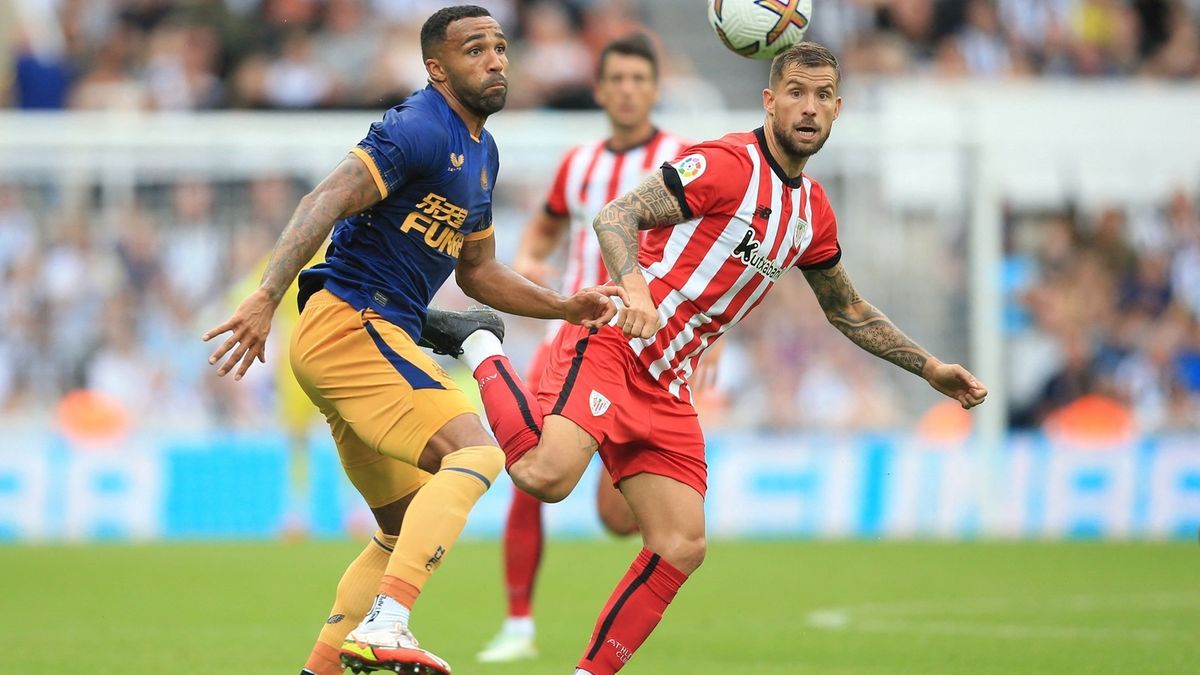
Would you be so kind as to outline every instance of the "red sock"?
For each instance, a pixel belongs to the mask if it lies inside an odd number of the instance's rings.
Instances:
[[[644,547],[610,597],[599,619],[586,652],[576,666],[594,675],[611,675],[621,669],[651,633],[688,576]]]
[[[497,356],[486,360],[475,369],[474,376],[480,388],[482,399],[492,431],[506,455],[506,467],[510,466],[528,451],[537,445],[540,439],[543,416],[536,398],[530,394],[524,384],[516,375],[507,357]]]
[[[504,553],[505,573],[508,596],[508,616],[513,617],[526,617],[531,615],[531,604],[535,579],[540,565],[543,545],[542,512],[542,502],[514,486],[512,499],[504,533]]]

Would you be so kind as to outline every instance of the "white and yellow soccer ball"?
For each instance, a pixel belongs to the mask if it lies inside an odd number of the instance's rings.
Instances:
[[[723,44],[732,51],[742,56],[757,59],[770,59],[802,40],[810,23],[812,8],[812,0],[708,0],[708,18],[716,34]]]

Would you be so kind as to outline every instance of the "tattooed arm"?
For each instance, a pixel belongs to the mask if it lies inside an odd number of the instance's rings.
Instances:
[[[945,364],[918,345],[893,324],[888,317],[860,296],[854,287],[842,263],[838,263],[829,269],[805,270],[804,274],[826,316],[830,323],[861,348],[927,380],[936,390],[958,401],[965,408],[970,408],[982,402],[988,391],[968,371],[956,364]]]
[[[202,340],[207,341],[220,334],[231,332],[230,337],[216,349],[208,361],[213,365],[232,349],[233,353],[218,369],[218,375],[223,376],[240,363],[234,378],[239,381],[256,358],[265,363],[265,344],[273,315],[282,297],[301,269],[315,254],[337,220],[360,212],[381,200],[382,196],[363,160],[351,153],[314,190],[301,199],[289,222],[278,239],[268,262],[259,288],[244,300],[228,320],[205,333]]]
[[[619,314],[618,322],[625,334],[634,337],[649,338],[658,330],[659,319],[647,286],[638,266],[638,231],[676,224],[685,220],[682,208],[676,196],[669,191],[660,172],[656,172],[642,181],[636,188],[606,205],[595,218],[593,226],[597,234],[604,261],[611,275],[629,295],[629,301]]]

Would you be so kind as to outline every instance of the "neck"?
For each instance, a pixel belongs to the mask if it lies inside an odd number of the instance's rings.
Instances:
[[[797,178],[803,173],[808,157],[798,157],[789,153],[778,144],[771,119],[769,117],[764,126],[764,135],[768,149],[772,156],[789,178]]]
[[[480,138],[487,117],[479,115],[469,109],[445,82],[432,82],[432,87],[441,94],[451,108],[463,121],[471,135],[476,139]]]
[[[647,119],[635,125],[625,127],[612,125],[612,133],[608,145],[611,150],[618,152],[637,146],[646,142],[655,131],[651,120]]]

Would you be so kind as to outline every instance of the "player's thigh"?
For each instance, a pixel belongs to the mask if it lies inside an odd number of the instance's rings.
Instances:
[[[611,533],[618,536],[627,536],[638,531],[637,522],[625,498],[613,484],[611,477],[607,472],[602,471],[599,476],[596,497],[598,514],[603,525]]]
[[[432,475],[415,466],[379,453],[361,440],[350,426],[332,410],[327,418],[343,468],[347,476],[376,516],[376,520],[386,534],[397,534],[408,503],[419,488],[427,482]]]
[[[704,505],[704,498],[694,487],[668,476],[650,473],[639,473],[622,480],[619,486],[633,512],[641,531],[644,543],[649,550],[660,555],[675,567],[689,574],[701,565],[706,551]]]
[[[292,344],[292,365],[298,380],[315,403],[323,409],[333,409],[368,447],[381,454],[416,466],[429,440],[451,421],[462,415],[475,413],[475,408],[459,387],[428,354],[419,349],[407,333],[370,311],[359,312],[326,292],[320,292],[309,300]]]

